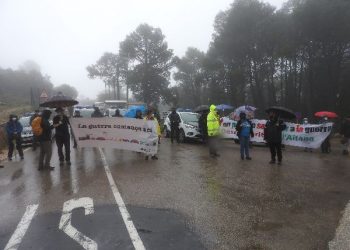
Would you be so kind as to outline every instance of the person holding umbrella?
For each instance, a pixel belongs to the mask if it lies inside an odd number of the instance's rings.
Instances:
[[[269,119],[266,123],[264,131],[264,139],[267,143],[269,147],[271,155],[271,159],[270,164],[275,164],[276,162],[276,155],[277,153],[278,163],[280,166],[282,163],[282,149],[281,151],[282,143],[282,131],[286,129],[286,126],[282,120],[279,120],[279,116],[277,112],[273,110],[268,110],[269,114]]]
[[[60,164],[60,166],[64,166],[64,160],[66,161],[67,165],[71,165],[70,158],[70,140],[69,125],[70,125],[68,117],[64,114],[64,112],[63,108],[59,107],[54,111],[58,114],[53,118],[53,127],[54,125],[56,131],[55,132],[56,145],[57,145]],[[65,155],[64,157],[63,150],[63,145],[65,148]]]
[[[246,156],[246,160],[252,160],[252,159],[249,154],[249,147],[250,137],[254,137],[253,126],[251,122],[246,118],[246,114],[242,111],[240,114],[240,119],[237,124],[236,126],[237,136],[239,137],[240,145],[241,159],[244,160]]]
[[[50,164],[52,153],[52,130],[54,126],[50,124],[49,119],[51,115],[51,111],[49,110],[44,110],[42,113],[42,118],[40,126],[41,126],[42,130],[41,136],[37,136],[40,143],[40,148],[39,165],[38,170],[40,171],[46,168],[47,169],[51,171],[55,169]]]

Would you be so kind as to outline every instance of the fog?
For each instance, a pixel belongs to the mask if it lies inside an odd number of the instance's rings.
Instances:
[[[55,1],[33,0],[29,1],[23,0],[0,0],[0,28],[1,32],[0,47],[0,67],[17,69],[20,64],[27,60],[33,60],[40,65],[42,73],[51,76],[51,80],[56,86],[64,83],[69,84],[77,88],[80,97],[86,97],[95,98],[97,93],[105,88],[101,80],[90,80],[87,76],[86,66],[95,63],[105,51],[117,52],[119,43],[141,23],[147,23],[155,27],[161,28],[170,48],[174,50],[175,55],[182,56],[190,45],[206,52],[211,39],[214,19],[218,12],[228,8],[232,0],[176,0],[171,1],[163,0],[130,0],[126,1],[114,0],[65,0]],[[281,7],[283,0],[272,0],[266,1],[277,7]]]

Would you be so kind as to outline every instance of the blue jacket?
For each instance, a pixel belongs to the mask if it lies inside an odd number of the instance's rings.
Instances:
[[[20,122],[18,121],[8,121],[6,125],[6,129],[8,137],[13,136],[13,135],[16,131],[18,135],[22,135],[21,134],[23,130],[23,128]]]

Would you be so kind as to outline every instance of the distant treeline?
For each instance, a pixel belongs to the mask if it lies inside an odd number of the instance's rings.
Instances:
[[[40,72],[34,70],[30,71],[21,70],[3,69],[0,68],[0,102],[1,102],[7,105],[29,105],[38,106],[39,101],[39,97],[43,89],[46,89],[49,94],[53,91],[53,85],[50,81],[47,76],[43,76]]]
[[[235,0],[228,10],[219,13],[215,20],[212,41],[207,52],[202,52],[195,48],[189,48],[182,58],[176,57],[168,46],[160,29],[142,24],[122,41],[118,53],[105,53],[96,63],[87,68],[90,78],[100,77],[114,97],[119,97],[121,86],[127,86],[137,99],[148,103],[163,100],[178,106],[193,108],[201,104],[226,103],[236,106],[244,104],[254,105],[262,112],[268,105],[282,105],[301,112],[303,116],[311,116],[315,111],[326,110],[336,111],[342,115],[350,114],[350,0],[290,0],[279,10],[269,4],[256,0]],[[171,75],[176,82],[175,86],[170,87]]]
[[[311,116],[315,111],[324,110],[330,110],[338,112],[343,115],[350,115],[350,0],[292,0],[286,3],[282,9],[277,11],[271,5],[255,0],[236,0],[228,10],[218,14],[215,21],[213,39],[208,52],[205,54],[195,49],[189,49],[184,57],[178,61],[178,72],[174,74],[177,81],[180,100],[180,105],[193,107],[202,103],[229,103],[235,105],[250,104],[262,109],[270,105],[283,105],[300,112],[305,116]]]

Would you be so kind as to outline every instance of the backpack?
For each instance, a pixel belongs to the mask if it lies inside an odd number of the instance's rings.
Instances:
[[[38,116],[40,117],[37,117],[33,120],[31,125],[33,133],[36,136],[40,136],[42,134],[43,130],[41,126],[42,121],[42,117]]]

